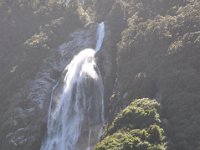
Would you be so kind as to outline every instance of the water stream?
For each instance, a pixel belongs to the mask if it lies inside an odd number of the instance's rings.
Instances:
[[[95,53],[100,50],[102,45],[105,33],[104,23],[99,23],[97,31],[97,36],[96,49],[85,49],[75,56],[68,66],[66,67],[64,76],[63,80],[58,83],[54,88],[52,93],[50,106],[49,109],[48,121],[47,130],[47,134],[43,141],[42,145],[40,150],[91,150],[96,143],[98,142],[104,122],[104,89],[102,80],[100,72],[96,64],[95,59]]]

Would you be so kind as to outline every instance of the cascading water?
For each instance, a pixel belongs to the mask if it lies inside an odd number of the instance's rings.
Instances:
[[[86,49],[82,51],[77,55],[73,59],[70,64],[66,67],[65,72],[66,73],[63,79],[63,81],[58,83],[53,90],[51,100],[49,111],[47,130],[47,136],[42,143],[41,150],[91,150],[92,148],[99,139],[99,135],[103,125],[104,121],[104,100],[103,102],[104,91],[103,84],[100,72],[96,64],[95,59],[95,53],[100,50],[104,37],[104,23],[98,24],[96,51],[92,49]]]
[[[105,33],[105,25],[103,21],[102,23],[98,24],[97,37],[97,41],[95,50],[98,51],[100,50],[104,39]]]

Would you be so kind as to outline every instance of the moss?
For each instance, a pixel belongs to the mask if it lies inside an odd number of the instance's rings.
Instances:
[[[39,47],[37,46],[45,43],[46,43],[46,42],[48,38],[49,37],[45,34],[47,33],[41,32],[38,34],[36,34],[31,37],[31,39],[29,39],[25,42],[25,46],[26,45],[30,47]]]

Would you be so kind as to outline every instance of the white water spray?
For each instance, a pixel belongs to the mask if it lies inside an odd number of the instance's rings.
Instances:
[[[104,121],[104,99],[103,101],[104,91],[103,84],[100,72],[96,64],[95,59],[95,50],[91,49],[85,49],[75,56],[71,62],[66,68],[66,73],[63,81],[56,85],[53,91],[51,101],[49,112],[48,122],[47,129],[47,136],[42,143],[41,150],[91,150],[96,143],[99,139],[99,132],[102,128]],[[98,37],[96,45],[96,51],[100,50],[103,41],[102,37],[104,37],[104,30],[102,32],[102,25],[104,29],[104,25],[105,24],[101,23],[98,28]]]

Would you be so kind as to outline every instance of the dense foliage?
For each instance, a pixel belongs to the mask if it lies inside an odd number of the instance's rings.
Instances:
[[[168,149],[173,150],[194,150],[199,149],[200,145],[199,138],[200,133],[199,120],[200,113],[199,109],[200,105],[199,101],[200,87],[200,78],[199,74],[200,70],[200,39],[200,2],[196,0],[127,0],[116,0],[115,2],[111,1],[104,1],[104,5],[111,6],[105,19],[111,33],[111,49],[116,57],[116,74],[115,87],[109,102],[110,106],[110,120],[115,117],[116,113],[126,106],[130,103],[130,99],[147,97],[151,98],[155,98],[162,104],[161,115],[164,121],[164,125],[168,139]]]
[[[133,101],[130,105],[118,114],[112,123],[108,128],[105,134],[105,138],[99,143],[97,145],[95,149],[98,150],[164,150],[166,149],[164,131],[160,126],[159,108],[159,104],[154,100],[146,99],[140,99]]]
[[[118,45],[117,63],[118,65],[117,75],[118,85],[118,89],[116,93],[120,93],[121,97],[125,96],[122,101],[112,102],[116,104],[115,108],[120,105],[123,106],[127,104],[130,98],[145,97],[156,98],[162,103],[162,116],[164,119],[167,135],[169,139],[169,150],[191,150],[198,149],[200,145],[199,140],[200,131],[199,122],[200,111],[199,110],[200,105],[199,101],[200,87],[200,78],[199,74],[200,70],[200,52],[199,54],[200,42],[199,40],[200,36],[200,1],[155,1],[146,0],[142,1],[133,0],[129,1],[122,0],[118,2],[126,14],[125,17],[127,21],[127,27],[125,27],[121,35],[121,40]],[[114,98],[115,100],[120,98]]]

